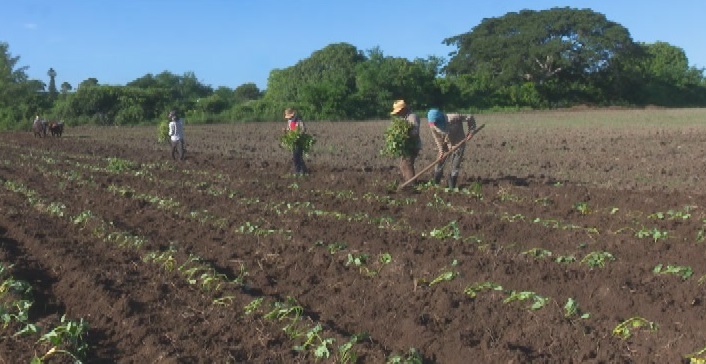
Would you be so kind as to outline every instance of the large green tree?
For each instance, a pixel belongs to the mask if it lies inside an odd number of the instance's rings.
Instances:
[[[290,106],[299,107],[308,118],[317,119],[330,119],[335,120],[345,118],[348,110],[352,108],[350,96],[355,92],[356,82],[356,65],[365,60],[364,55],[353,46],[346,43],[336,43],[314,52],[310,57],[298,62],[293,66],[285,69],[271,71],[268,80],[267,92],[265,96],[266,100],[276,107],[280,108]]]
[[[447,74],[454,76],[469,74],[484,74],[491,78],[496,89],[514,85],[521,85],[528,82],[549,98],[565,97],[567,91],[577,93],[577,97],[601,98],[592,89],[614,66],[614,60],[629,56],[636,48],[628,30],[618,23],[607,20],[604,15],[588,9],[577,9],[565,7],[539,11],[527,10],[512,12],[497,18],[487,18],[469,32],[445,39],[443,43],[459,48],[452,54],[446,69]]]

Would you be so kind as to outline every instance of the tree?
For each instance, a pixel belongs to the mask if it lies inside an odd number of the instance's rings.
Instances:
[[[61,94],[64,95],[68,94],[73,88],[70,83],[66,82],[64,82],[61,84],[60,91],[61,89]]]
[[[444,40],[444,44],[459,47],[452,56],[445,70],[447,74],[455,76],[480,72],[489,73],[496,89],[502,87],[530,82],[547,95],[564,95],[568,92],[579,93],[578,97],[588,97],[592,84],[611,71],[616,59],[629,56],[636,48],[627,29],[617,23],[607,20],[604,15],[588,9],[574,9],[566,7],[539,11],[523,10],[518,13],[509,13],[501,17],[485,19],[470,31]]]
[[[262,98],[262,93],[259,89],[255,83],[246,83],[236,87],[233,91],[233,98],[236,103],[240,103],[251,100],[256,100]]]
[[[294,66],[284,69],[271,71],[268,80],[267,92],[264,97],[270,104],[282,107],[298,107],[311,119],[322,119],[337,120],[345,117],[354,107],[349,96],[355,92],[356,82],[356,65],[365,60],[364,55],[353,46],[347,43],[335,43],[315,52],[308,58],[297,62]]]
[[[95,78],[88,78],[80,83],[78,88],[80,89],[86,87],[98,86],[99,84],[97,79]]]
[[[424,108],[431,106],[441,106],[441,91],[435,80],[441,68],[442,60],[436,57],[431,57],[427,59],[416,59],[412,61],[405,58],[385,56],[379,46],[367,51],[368,60],[358,64],[356,70],[356,96],[359,102],[358,110],[361,114],[353,115],[359,118],[389,116],[389,110],[394,99],[403,99],[413,107]]]

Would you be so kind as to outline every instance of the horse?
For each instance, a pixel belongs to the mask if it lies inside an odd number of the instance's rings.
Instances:
[[[63,132],[64,123],[62,122],[52,121],[49,123],[49,127],[48,127],[50,132],[53,137],[56,136],[61,137]]]
[[[41,120],[37,119],[33,122],[32,130],[35,137],[46,137],[46,133],[47,125],[45,120]]]

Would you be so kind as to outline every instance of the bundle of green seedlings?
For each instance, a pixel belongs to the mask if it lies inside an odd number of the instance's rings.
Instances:
[[[393,117],[391,124],[384,133],[384,138],[385,142],[383,148],[380,152],[382,155],[390,157],[406,157],[412,155],[416,147],[416,143],[410,136],[412,125],[403,118]]]
[[[301,148],[304,153],[308,153],[311,149],[311,147],[315,144],[316,140],[312,135],[301,131],[297,129],[293,130],[289,130],[282,134],[280,138],[280,142],[283,147],[288,150],[292,151],[297,147]]]

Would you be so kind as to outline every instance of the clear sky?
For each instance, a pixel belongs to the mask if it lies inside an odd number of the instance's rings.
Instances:
[[[66,81],[76,88],[81,81],[93,77],[101,84],[122,85],[150,73],[157,74],[166,71],[179,75],[193,71],[199,81],[212,87],[225,86],[232,88],[252,81],[261,89],[266,89],[269,71],[288,67],[332,43],[346,42],[364,51],[379,46],[385,55],[411,59],[433,55],[446,58],[455,49],[441,44],[445,38],[468,32],[485,18],[497,17],[524,9],[541,10],[557,7],[589,8],[626,27],[635,41],[649,43],[665,41],[684,50],[691,66],[706,68],[706,0],[540,0],[522,1],[500,0],[59,0],[5,0],[0,7],[0,42],[8,42],[11,55],[20,57],[19,66],[29,66],[28,76],[48,83],[47,71],[52,67],[57,73],[57,87]]]

